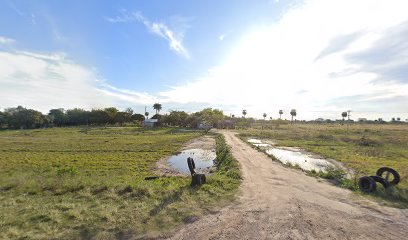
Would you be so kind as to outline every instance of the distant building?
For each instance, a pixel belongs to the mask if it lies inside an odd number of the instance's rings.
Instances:
[[[143,126],[146,127],[153,127],[157,125],[158,121],[158,119],[145,119],[143,122]]]
[[[358,118],[358,122],[367,122],[367,118]]]

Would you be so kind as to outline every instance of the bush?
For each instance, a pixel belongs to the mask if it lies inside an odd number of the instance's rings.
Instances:
[[[58,168],[57,171],[57,175],[61,176],[62,175],[76,175],[80,172],[79,171],[77,168],[70,166],[72,167]]]

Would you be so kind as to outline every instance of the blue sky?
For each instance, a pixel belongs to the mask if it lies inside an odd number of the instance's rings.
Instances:
[[[354,117],[385,118],[397,117],[408,118],[408,43],[408,13],[403,9],[408,9],[407,1],[337,1],[324,1],[312,0],[298,1],[250,0],[209,1],[23,1],[1,0],[0,8],[0,109],[20,105],[46,111],[51,108],[70,108],[74,107],[93,108],[111,106],[122,108],[131,107],[140,112],[158,102],[162,103],[165,111],[173,109],[195,111],[205,107],[217,107],[229,114],[240,115],[241,109],[247,109],[248,115],[261,118],[263,111],[276,119],[279,108],[288,113],[293,108],[297,109],[300,119],[313,119],[319,117],[340,118],[340,112],[350,109],[354,112]]]

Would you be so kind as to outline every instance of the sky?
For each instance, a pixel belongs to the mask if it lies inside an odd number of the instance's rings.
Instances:
[[[144,107],[153,112],[152,105],[157,102],[162,104],[164,113],[173,110],[195,112],[207,107],[221,109],[227,115],[241,116],[243,108],[249,117],[262,118],[263,112],[274,119],[279,117],[279,109],[284,111],[283,118],[290,118],[290,109],[297,109],[297,119],[309,120],[319,118],[340,119],[343,111],[351,110],[351,118],[388,119],[395,117],[408,120],[408,40],[408,0],[238,0],[110,1],[105,0],[37,1],[0,0],[0,110],[20,105],[47,113],[49,109],[80,107],[86,109],[114,106],[120,109],[131,107],[137,112],[144,113]]]

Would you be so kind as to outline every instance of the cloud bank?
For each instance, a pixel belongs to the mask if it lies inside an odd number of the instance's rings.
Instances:
[[[0,46],[3,45],[10,45],[14,43],[15,41],[14,39],[8,38],[1,36],[0,37]]]
[[[260,118],[264,111],[270,116],[277,117],[279,109],[283,109],[288,114],[291,108],[296,108],[301,119],[310,119],[321,117],[340,118],[340,112],[350,109],[355,111],[355,117],[390,117],[408,109],[408,57],[408,29],[406,9],[408,9],[408,2],[402,0],[388,1],[375,1],[363,0],[359,1],[343,0],[324,1],[308,0],[287,11],[279,21],[250,30],[236,46],[234,51],[223,64],[214,67],[200,77],[161,93],[161,96],[183,103],[198,101],[213,104],[224,104],[226,111],[240,116],[241,109],[248,109],[248,115]],[[387,113],[390,109],[384,108],[393,104],[392,113]]]
[[[98,74],[96,70],[90,69],[80,65],[67,58],[66,53],[39,53],[24,51],[12,50],[14,51],[0,51],[0,93],[0,108],[14,107],[21,105],[39,110],[45,113],[50,109],[55,108],[67,108],[81,107],[86,109],[107,107],[112,106],[133,107],[143,105],[151,105],[158,99],[148,94],[118,89],[111,86]]]

